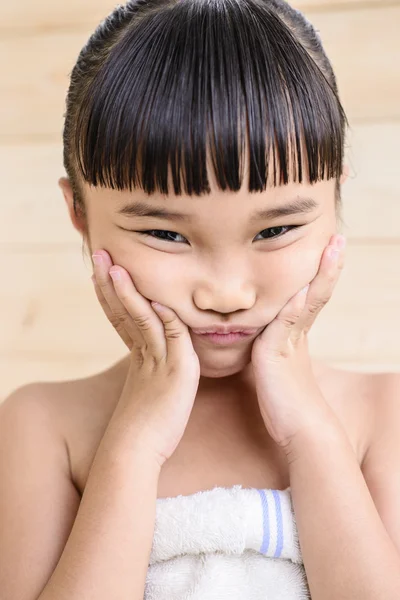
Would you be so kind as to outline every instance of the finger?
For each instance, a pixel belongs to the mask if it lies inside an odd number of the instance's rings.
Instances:
[[[115,328],[125,344],[131,351],[133,344],[131,337],[127,332],[121,322],[115,323],[115,320],[111,310],[99,286],[96,281],[95,275],[92,275],[92,280],[97,298],[105,313],[108,319]]]
[[[113,279],[113,287],[118,303],[114,300],[112,294],[109,295],[109,301],[113,314],[117,316],[131,336],[135,347],[142,349],[144,343],[156,360],[160,360],[168,358],[181,363],[182,357],[194,352],[187,326],[182,322],[173,310],[166,306],[160,309],[156,306],[151,307],[150,302],[137,291],[129,274],[123,267],[113,265],[109,272]],[[142,340],[137,341],[137,330],[141,334]],[[103,289],[108,293],[108,288],[106,284]]]
[[[152,306],[159,316],[163,323],[165,332],[165,336],[167,343],[167,357],[172,363],[177,365],[182,364],[182,357],[187,356],[194,355],[195,351],[191,339],[187,326],[185,325],[173,310],[168,307],[152,302]]]
[[[307,293],[309,286],[306,286],[291,298],[275,318],[268,326],[262,335],[266,334],[265,338],[269,349],[275,356],[287,358],[290,353],[290,343],[291,334],[300,316],[304,309]]]
[[[344,248],[339,248],[334,245],[329,245],[325,250],[322,257],[319,270],[310,287],[303,313],[300,317],[292,333],[294,340],[299,338],[302,333],[308,333],[320,312],[330,299],[332,295],[344,265]]]
[[[176,365],[182,364],[182,358],[194,352],[187,326],[183,323],[172,309],[163,305],[151,302],[151,309],[148,301],[135,291],[134,285],[128,273],[123,268],[118,267],[121,277],[114,282],[115,289],[122,303],[130,314],[132,314],[134,323],[140,329],[147,346],[156,360],[167,360]],[[113,267],[110,272],[114,272],[117,267]]]
[[[113,264],[108,253],[98,249],[93,255],[94,271],[97,285],[101,294],[100,298],[102,299],[101,304],[108,319],[121,337],[125,342],[127,333],[134,345],[138,347],[143,344],[143,338],[140,331],[135,326],[132,320],[117,295],[109,271]],[[132,349],[132,342],[127,346]],[[126,333],[122,333],[124,329]]]
[[[117,266],[113,266],[110,270],[110,275],[112,275],[114,288],[122,309],[116,308],[118,317],[123,323],[125,328],[132,337],[133,341],[133,346],[142,352],[146,349],[159,362],[167,356],[167,345],[163,323],[152,308],[149,301],[138,292],[129,274],[123,267]],[[137,329],[141,335],[141,339],[138,341]]]

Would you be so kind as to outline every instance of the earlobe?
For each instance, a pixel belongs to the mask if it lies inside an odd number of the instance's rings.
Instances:
[[[70,203],[72,200],[73,202],[73,196],[72,187],[68,178],[64,177],[61,177],[58,181],[58,185],[60,188],[63,194],[65,200],[67,204],[68,207]]]
[[[87,232],[86,219],[79,209],[78,207],[76,215],[74,204],[74,195],[72,187],[69,179],[65,177],[61,177],[58,181],[58,184],[63,194],[68,210],[71,221],[74,227],[81,235],[85,236]]]
[[[344,164],[343,167],[342,176],[341,174],[340,184],[343,185],[347,179],[349,175],[349,166],[348,164]]]

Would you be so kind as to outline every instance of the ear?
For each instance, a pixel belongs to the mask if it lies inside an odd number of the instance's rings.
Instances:
[[[344,184],[348,177],[350,171],[349,166],[347,163],[343,165],[343,169],[340,181],[341,186],[343,184]]]
[[[71,221],[74,227],[81,235],[85,236],[87,232],[87,224],[85,215],[81,211],[77,205],[76,210],[76,214],[74,208],[74,196],[71,184],[69,179],[65,177],[59,178],[58,184],[64,196],[65,201],[67,205],[68,210]]]

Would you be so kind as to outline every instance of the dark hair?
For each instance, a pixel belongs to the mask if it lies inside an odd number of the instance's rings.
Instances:
[[[174,194],[182,194],[181,177],[187,195],[210,193],[206,167],[209,149],[219,189],[240,190],[243,179],[241,168],[245,140],[249,150],[249,192],[262,191],[267,185],[269,156],[273,153],[274,185],[288,184],[290,167],[299,183],[306,177],[311,183],[324,179],[336,178],[336,199],[340,201],[340,176],[343,168],[346,116],[340,101],[336,79],[317,32],[301,13],[282,0],[136,0],[117,7],[98,27],[82,50],[72,73],[67,99],[64,132],[64,165],[74,191],[74,206],[85,212],[80,178],[92,185],[122,190],[140,188],[149,194],[157,190],[168,195],[168,169],[171,164]]]

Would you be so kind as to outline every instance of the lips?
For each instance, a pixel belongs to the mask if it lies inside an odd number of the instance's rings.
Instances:
[[[234,333],[239,333],[243,334],[250,335],[258,331],[259,328],[255,327],[249,327],[243,326],[237,325],[239,326],[210,326],[210,327],[195,329],[197,328],[192,328],[192,331],[197,334],[213,334],[226,335]]]
[[[252,336],[250,334],[238,333],[218,334],[208,333],[206,334],[199,334],[199,336],[208,342],[217,345],[229,345],[241,342]]]

